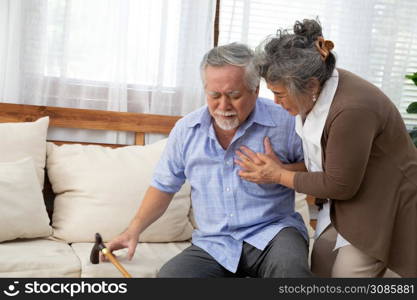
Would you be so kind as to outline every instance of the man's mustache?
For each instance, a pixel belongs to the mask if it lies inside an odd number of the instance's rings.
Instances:
[[[216,110],[214,113],[214,114],[222,116],[233,116],[237,115],[237,112],[233,111],[228,111]]]

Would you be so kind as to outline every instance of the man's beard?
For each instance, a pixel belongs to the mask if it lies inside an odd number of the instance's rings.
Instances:
[[[239,120],[235,111],[225,111],[218,110],[214,111],[213,116],[217,125],[222,129],[225,130],[231,130],[236,129],[239,125]],[[220,116],[233,116],[233,118],[225,118]]]

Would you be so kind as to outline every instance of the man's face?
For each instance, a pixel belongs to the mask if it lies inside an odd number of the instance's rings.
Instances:
[[[255,105],[258,94],[258,89],[254,91],[249,90],[245,84],[244,69],[245,68],[229,65],[219,67],[207,66],[205,70],[205,90],[209,112],[214,119],[217,126],[224,130],[233,130],[239,127],[247,118],[253,109]]]

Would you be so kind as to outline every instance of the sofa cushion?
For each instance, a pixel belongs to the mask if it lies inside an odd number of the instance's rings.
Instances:
[[[314,235],[314,230],[310,224],[310,216],[309,207],[306,199],[307,197],[306,195],[301,193],[295,192],[295,210],[301,215],[306,226],[308,231],[309,237],[313,237]]]
[[[135,255],[130,262],[127,258],[127,249],[113,251],[119,261],[130,274],[134,277],[143,277],[141,278],[155,277],[162,266],[166,262],[192,244],[188,242],[178,242],[174,243],[139,243],[136,249]],[[121,273],[109,262],[101,262],[98,264],[91,264],[90,259],[91,250],[94,244],[92,243],[73,243],[72,247],[79,258],[81,262],[81,277],[123,277]]]
[[[80,277],[80,262],[70,246],[64,242],[47,239],[35,239],[31,240],[21,240],[6,242],[0,244],[0,255],[1,259],[0,270],[0,277],[53,277],[57,278],[64,277]]]
[[[38,180],[33,161],[30,156],[16,162],[0,163],[0,203],[1,207],[0,214],[0,242],[21,238],[30,238],[43,237],[51,235],[52,229],[49,225],[49,219]]]
[[[44,178],[44,173],[46,153],[46,139],[49,122],[49,117],[43,117],[34,122],[6,123],[0,123],[0,162],[9,162],[18,160],[27,157],[32,157],[36,168],[36,172],[40,187],[43,188]]]
[[[145,146],[130,146],[113,149],[101,146],[69,145],[57,146],[48,142],[47,151],[47,165],[48,175],[54,192],[56,195],[52,222],[55,237],[70,242],[93,242],[96,232],[101,233],[104,241],[108,241],[126,229],[135,214],[150,183],[153,171],[166,144],[166,138],[156,143]],[[188,218],[190,207],[190,186],[186,183],[180,191],[176,194],[164,215],[144,231],[139,238],[141,242],[162,242],[183,241],[191,238],[192,227]]]

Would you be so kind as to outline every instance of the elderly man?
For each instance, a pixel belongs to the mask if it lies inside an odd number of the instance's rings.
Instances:
[[[128,247],[129,259],[133,256],[141,232],[164,213],[174,195],[187,179],[192,187],[192,204],[198,229],[193,232],[192,245],[166,263],[159,272],[160,277],[309,277],[307,231],[300,215],[294,211],[294,191],[277,184],[256,184],[242,180],[238,175],[239,167],[236,163],[240,151],[247,151],[242,145],[259,152],[274,150],[288,168],[296,169],[303,165],[301,145],[294,128],[294,120],[289,114],[269,100],[258,98],[259,84],[259,75],[253,64],[253,52],[245,45],[234,43],[214,48],[205,55],[201,64],[202,77],[207,98],[207,105],[189,114],[177,122],[169,137],[167,146],[156,168],[152,182],[137,213],[126,231],[110,242],[108,248],[112,250]],[[267,136],[264,145],[259,145],[258,140]]]

